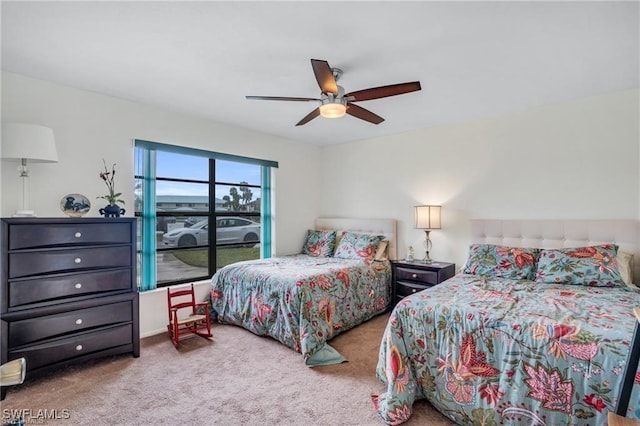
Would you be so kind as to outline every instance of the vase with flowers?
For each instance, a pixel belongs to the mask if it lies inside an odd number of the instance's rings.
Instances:
[[[100,172],[99,176],[105,183],[109,191],[107,195],[96,197],[107,200],[108,205],[103,208],[99,209],[100,214],[106,217],[119,217],[125,213],[125,209],[121,208],[117,203],[119,202],[125,205],[125,201],[120,198],[122,193],[115,191],[114,181],[115,173],[115,162],[112,166],[110,172],[108,169],[105,161],[103,158],[104,171]]]

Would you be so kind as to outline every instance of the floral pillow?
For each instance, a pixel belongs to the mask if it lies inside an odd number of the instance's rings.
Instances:
[[[540,250],[532,248],[524,248],[503,246],[486,244],[474,244],[470,246],[469,256],[462,271],[463,273],[476,275],[507,278],[514,279],[533,279]]]
[[[310,256],[321,257],[331,257],[334,252],[336,240],[336,231],[324,231],[308,230],[307,237],[302,249],[302,253]]]
[[[384,236],[367,234],[359,234],[347,231],[343,235],[335,251],[334,257],[338,258],[353,259],[357,259],[361,258],[369,260],[373,260],[376,254],[378,247]]]
[[[553,249],[545,249],[541,251],[535,281],[545,283],[560,283],[601,287],[625,286],[618,266],[617,257],[618,246],[614,244],[604,244],[604,245],[575,248]]]

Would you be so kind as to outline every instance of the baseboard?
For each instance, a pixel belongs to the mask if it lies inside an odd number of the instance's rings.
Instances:
[[[161,328],[163,329],[158,329],[141,333],[140,338],[150,337],[156,335],[160,334],[167,333],[167,329],[165,328]]]

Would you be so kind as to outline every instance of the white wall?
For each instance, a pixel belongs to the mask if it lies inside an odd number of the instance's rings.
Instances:
[[[40,217],[64,217],[58,205],[64,194],[79,193],[88,197],[93,206],[87,216],[99,216],[98,209],[106,204],[95,197],[106,194],[107,188],[99,177],[103,158],[109,163],[117,163],[116,189],[123,192],[128,216],[133,215],[133,142],[135,138],[275,161],[279,162],[279,168],[275,172],[275,251],[278,255],[299,252],[306,230],[311,227],[319,209],[319,200],[312,189],[319,186],[318,147],[294,142],[214,122],[90,92],[57,85],[16,74],[2,72],[2,122],[27,122],[51,127],[55,133],[59,162],[54,164],[35,164],[30,168],[31,206]],[[154,330],[163,330],[166,324],[165,293],[141,295],[141,333],[145,335]],[[15,163],[3,161],[0,186],[0,211],[3,217],[11,216],[18,204],[19,179]]]
[[[462,265],[468,253],[468,218],[534,219],[640,219],[640,178],[639,91],[635,89],[602,95],[490,118],[323,148],[321,213],[326,216],[391,217],[398,219],[398,257],[405,257],[408,245],[413,245],[417,256],[423,256],[424,232],[413,228],[413,206],[421,204],[442,204],[443,229],[430,232],[433,243],[432,258]]]

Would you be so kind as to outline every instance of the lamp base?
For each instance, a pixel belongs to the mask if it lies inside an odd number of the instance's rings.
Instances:
[[[12,217],[34,217],[36,216],[35,211],[31,210],[17,210],[13,215]]]

